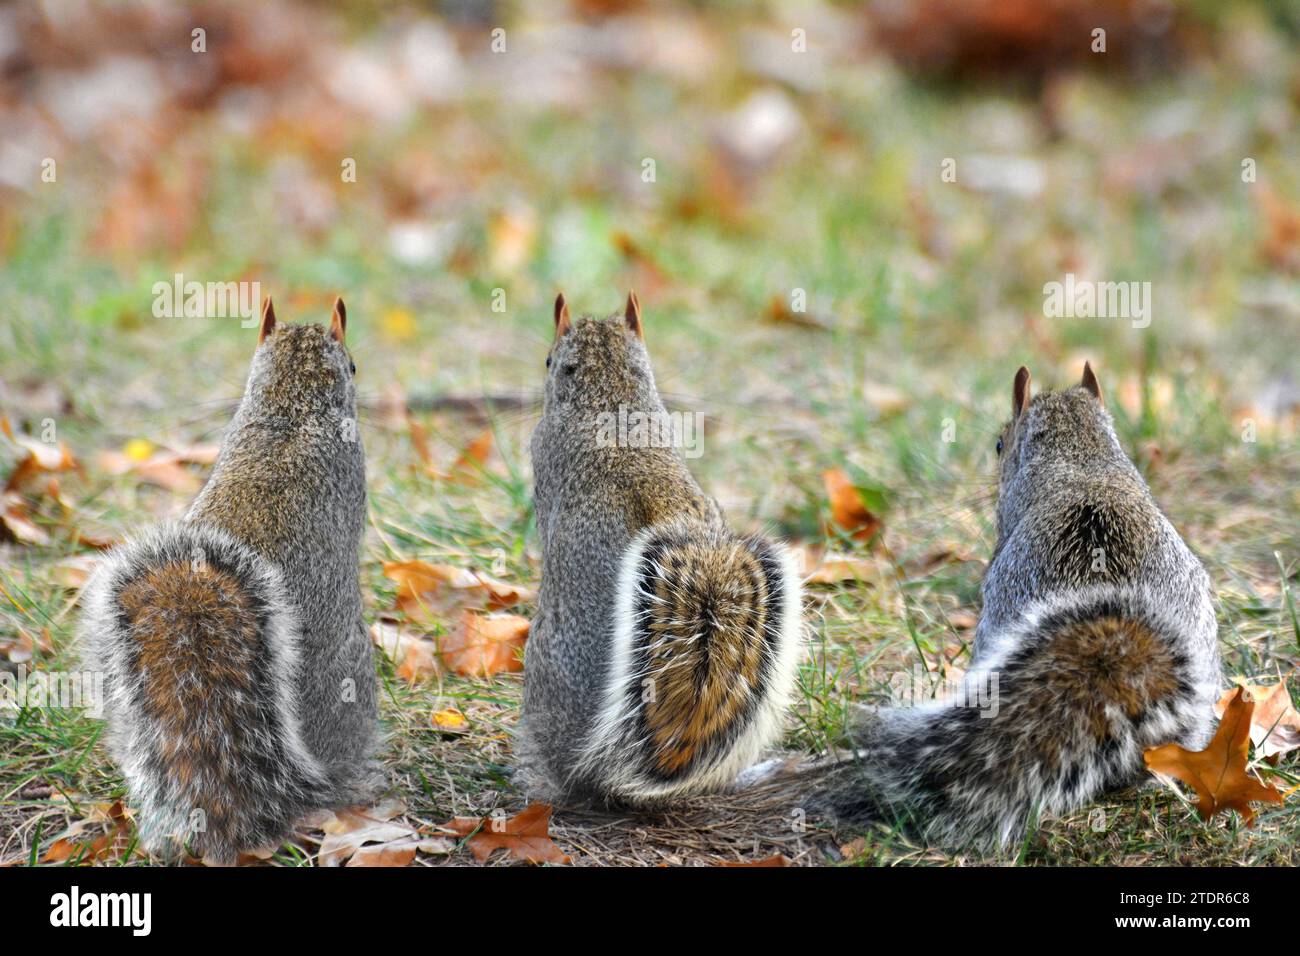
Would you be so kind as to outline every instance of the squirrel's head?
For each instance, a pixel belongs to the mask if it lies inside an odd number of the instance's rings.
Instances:
[[[1012,415],[999,434],[996,447],[1000,468],[998,514],[1000,534],[1005,534],[1016,524],[1039,490],[1053,487],[1062,471],[1084,471],[1112,466],[1117,460],[1125,460],[1104,402],[1098,381],[1089,363],[1085,363],[1080,384],[1063,391],[1031,394],[1030,370],[1022,366],[1014,378],[1012,392]]]
[[[648,401],[656,400],[655,386],[643,337],[640,307],[634,292],[629,294],[624,313],[604,320],[587,317],[572,321],[563,293],[557,297],[554,310],[555,338],[547,358],[545,397],[547,411],[568,410],[595,414],[617,410],[620,404],[640,408]]]
[[[334,412],[354,421],[356,400],[354,382],[355,366],[345,344],[346,310],[342,299],[336,299],[329,328],[312,324],[300,325],[277,323],[272,301],[268,295],[263,305],[260,334],[249,377],[247,392],[259,408],[273,415],[296,419]]]

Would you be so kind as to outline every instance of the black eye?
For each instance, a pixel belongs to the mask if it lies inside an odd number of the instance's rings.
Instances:
[[[356,367],[354,361],[350,361],[350,373],[355,377]]]
[[[551,367],[552,361],[551,357],[552,356],[548,355],[546,361],[546,366],[548,369]]]
[[[996,444],[996,453],[1000,456],[1003,452],[1004,444],[1002,437],[999,437]]]

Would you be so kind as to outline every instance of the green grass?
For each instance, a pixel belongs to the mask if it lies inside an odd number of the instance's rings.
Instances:
[[[1206,563],[1218,593],[1225,666],[1234,677],[1292,672],[1300,655],[1294,600],[1300,556],[1295,418],[1263,419],[1265,388],[1293,377],[1300,312],[1257,304],[1267,290],[1294,304],[1300,283],[1260,255],[1264,224],[1237,160],[1250,154],[1278,195],[1300,197],[1300,133],[1268,124],[1276,88],[1225,69],[1180,73],[1147,85],[1095,76],[1065,80],[1066,133],[1048,136],[1035,103],[996,91],[925,88],[878,65],[876,83],[839,68],[823,90],[793,94],[805,131],[730,201],[717,193],[709,123],[758,84],[738,72],[703,89],[654,73],[600,75],[583,110],[538,110],[491,96],[381,131],[345,114],[340,153],[358,158],[359,183],[338,184],[334,157],[311,154],[306,132],[273,147],[194,118],[182,142],[202,147],[206,173],[194,188],[195,225],[179,248],[100,249],[92,243],[110,165],[84,162],[0,214],[0,400],[17,423],[52,418],[87,470],[62,480],[77,521],[121,533],[184,509],[185,497],[101,473],[94,454],[140,437],[161,444],[215,441],[239,394],[255,335],[233,320],[153,319],[150,286],[179,272],[201,280],[256,276],[283,319],[325,321],[333,294],[345,295],[362,399],[372,508],[362,570],[371,616],[394,607],[382,561],[412,557],[476,567],[525,583],[539,578],[527,451],[558,287],[581,312],[612,312],[637,287],[659,384],[671,405],[706,412],[705,453],[691,467],[736,523],[821,545],[826,511],[820,473],[841,466],[879,499],[895,571],[865,586],[814,589],[807,606],[814,637],[785,742],[791,750],[817,751],[840,739],[850,702],[883,700],[890,677],[959,647],[955,664],[969,664],[970,631],[952,623],[978,607],[979,574],[994,545],[993,448],[1017,365],[1030,365],[1037,385],[1068,386],[1091,358],[1124,441],[1174,523]],[[410,688],[379,663],[392,785],[419,822],[522,804],[509,779],[522,680],[442,678]],[[1298,800],[1262,812],[1253,830],[1222,817],[1207,825],[1176,795],[1150,788],[1104,801],[1105,829],[1090,829],[1087,810],[1040,826],[1010,860],[1026,864],[1294,864]],[[55,709],[0,716],[0,859],[36,857],[88,804],[120,797],[123,783],[98,743],[99,723]],[[53,567],[71,552],[68,518],[50,498],[34,502],[52,545],[0,547],[0,639],[48,631],[54,646],[35,660],[50,671],[74,666],[75,596],[54,581]],[[755,841],[808,863],[835,861],[834,842],[819,834],[778,844],[772,832],[711,834],[707,812],[688,825],[645,823],[641,848],[557,813],[556,832],[584,846],[575,861],[708,861],[745,855]],[[422,164],[462,180],[447,219],[455,230],[450,249],[421,267],[401,263],[388,249],[393,183]],[[1084,267],[1099,279],[1152,281],[1157,315],[1146,331],[1116,320],[1045,320],[1041,285]],[[469,487],[430,479],[383,408],[397,382],[446,463],[486,425],[498,436],[486,481]],[[1029,201],[967,188],[960,176],[969,155],[1003,150],[1038,160],[1048,186]],[[279,217],[271,161],[296,155],[336,205],[324,228],[305,229]],[[970,862],[883,826],[867,834],[861,862],[894,864]],[[498,262],[492,223],[515,203],[527,205],[536,235],[516,264]],[[770,302],[803,288],[821,330],[766,321]],[[1150,157],[1170,103],[1191,104],[1198,122],[1173,135],[1172,160]],[[470,717],[471,733],[449,740],[429,726],[430,712],[451,703]],[[446,402],[484,396],[516,399],[487,418]],[[636,179],[642,156],[658,158],[657,183]],[[939,161],[957,157],[959,183],[940,183]],[[155,160],[162,174],[178,172],[183,160],[164,149]],[[400,307],[415,318],[409,338],[386,315]],[[1259,441],[1241,441],[1243,418],[1260,418]],[[645,256],[620,252],[614,234],[629,235]],[[294,847],[275,857],[284,866],[310,862]],[[1153,187],[1125,181],[1129,168],[1149,171]],[[1288,787],[1297,782],[1293,756],[1278,769]],[[880,386],[898,390],[901,407],[878,401]],[[490,310],[495,288],[506,290],[506,312]],[[946,550],[954,559],[928,568],[926,557]]]

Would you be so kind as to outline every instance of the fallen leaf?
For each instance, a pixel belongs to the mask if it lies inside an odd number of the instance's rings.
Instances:
[[[866,542],[875,537],[882,527],[880,519],[867,508],[860,493],[843,470],[836,468],[823,472],[823,480],[830,506],[832,522],[855,540]]]
[[[549,837],[549,824],[553,808],[548,804],[532,803],[514,817],[455,818],[444,827],[462,837],[469,837],[467,846],[479,862],[485,862],[497,849],[506,849],[512,859],[532,863],[568,864],[570,860]]]
[[[4,491],[15,491],[39,474],[57,473],[76,469],[78,465],[68,448],[60,441],[44,442],[25,434],[14,431],[7,416],[0,414],[0,432],[12,443],[25,452],[4,486]]]
[[[482,572],[444,564],[432,564],[417,560],[399,562],[384,562],[384,576],[398,583],[397,608],[415,620],[431,611],[445,613],[471,606],[500,609],[536,600],[536,593],[532,589],[500,581]]]
[[[67,590],[76,591],[82,588],[97,565],[100,559],[98,555],[78,555],[62,559],[51,568],[52,579]]]
[[[48,543],[49,535],[31,519],[28,513],[27,504],[23,496],[11,491],[0,491],[0,533],[0,539],[11,538],[20,543],[38,545]]]
[[[432,712],[431,722],[434,728],[444,733],[461,733],[468,729],[468,722],[463,713],[455,708],[446,708]]]
[[[864,400],[883,416],[896,414],[906,409],[910,403],[906,395],[900,390],[894,386],[877,382],[867,381],[862,383],[862,393]]]
[[[440,642],[440,659],[447,668],[462,676],[491,676],[498,673],[522,671],[523,664],[519,651],[524,647],[530,627],[528,619],[516,615],[496,614],[485,615],[465,610],[458,630],[443,637]]]
[[[488,428],[466,446],[453,464],[449,472],[441,477],[462,484],[474,484],[481,480],[483,471],[494,444],[493,432]]]
[[[1181,780],[1194,789],[1197,795],[1197,810],[1205,821],[1220,811],[1235,810],[1242,816],[1247,826],[1253,826],[1254,815],[1251,802],[1283,803],[1283,797],[1274,787],[1262,783],[1247,771],[1249,734],[1255,703],[1245,700],[1245,689],[1238,687],[1225,708],[1218,729],[1206,750],[1194,752],[1172,743],[1148,749],[1144,753],[1144,761],[1151,771]]]
[[[53,842],[42,858],[44,863],[72,863],[76,865],[87,865],[102,860],[119,860],[131,844],[129,836],[130,820],[120,800],[110,804],[100,804],[93,806],[89,815],[84,819],[76,821]],[[134,854],[143,858],[147,855],[136,847]]]
[[[768,321],[775,324],[782,324],[823,331],[829,329],[832,324],[829,320],[805,311],[795,311],[786,297],[778,294],[772,297],[765,315]]]
[[[397,665],[396,676],[410,683],[418,683],[436,674],[438,670],[437,645],[434,641],[410,634],[394,623],[378,621],[371,628],[372,642],[384,652],[387,657]]]
[[[431,469],[434,464],[427,431],[424,426],[408,413],[404,416],[414,449],[417,456],[426,469]]]
[[[370,861],[355,865],[406,865],[393,862],[405,854],[405,844],[418,834],[412,826],[392,820],[405,811],[405,805],[400,800],[388,800],[369,808],[347,808],[330,813],[326,819],[313,822],[326,833],[317,854],[317,865],[329,867],[342,865],[367,846],[374,844],[384,845],[398,843],[400,852],[384,861],[383,855],[372,855]],[[414,857],[415,849],[412,845],[409,862]]]
[[[392,307],[383,311],[380,316],[380,328],[384,335],[390,339],[399,342],[409,341],[416,335],[417,327],[413,313],[408,309],[400,307]]]
[[[157,450],[144,459],[135,458],[130,450],[117,452],[105,450],[97,457],[100,469],[111,475],[118,476],[130,475],[138,479],[179,494],[192,494],[198,491],[202,483],[198,476],[185,467],[188,460],[179,453],[166,450]],[[134,454],[138,454],[141,449],[137,448]]]
[[[1270,687],[1247,684],[1242,685],[1255,704],[1250,726],[1250,739],[1258,755],[1266,759],[1274,758],[1300,748],[1300,714],[1293,706],[1289,690],[1284,680]],[[1215,705],[1216,715],[1221,718],[1234,695],[1234,689],[1224,693]]]
[[[527,262],[531,255],[537,233],[537,217],[533,208],[522,203],[515,203],[491,217],[487,229],[487,238],[490,266],[495,273],[508,275],[514,272]]]

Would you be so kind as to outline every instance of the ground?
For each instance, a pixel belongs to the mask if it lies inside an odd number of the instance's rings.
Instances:
[[[346,298],[368,462],[370,521],[361,565],[369,617],[392,614],[396,593],[383,562],[423,558],[534,585],[540,574],[526,438],[537,417],[554,293],[562,288],[577,312],[610,313],[636,288],[659,387],[672,408],[705,414],[703,453],[689,464],[736,524],[865,559],[868,580],[809,588],[810,646],[782,747],[803,755],[841,744],[846,706],[886,700],[893,675],[965,666],[994,533],[994,446],[1021,363],[1040,387],[1069,387],[1092,361],[1124,442],[1170,519],[1205,563],[1216,590],[1225,667],[1231,679],[1291,675],[1300,656],[1300,635],[1285,602],[1300,567],[1300,459],[1296,455],[1297,221],[1300,85],[1294,41],[1248,4],[1201,52],[1154,76],[1079,69],[1020,85],[921,82],[850,42],[853,13],[815,7],[810,53],[788,53],[788,24],[774,15],[641,14],[578,38],[534,20],[510,28],[513,53],[493,61],[475,24],[330,22],[334,62],[241,79],[256,92],[168,101],[57,145],[58,181],[0,188],[0,408],[37,435],[48,418],[84,468],[59,475],[62,503],[41,489],[23,500],[48,541],[0,543],[0,666],[16,667],[29,644],[41,669],[75,667],[76,594],[59,568],[88,549],[74,533],[113,538],[184,509],[192,492],[110,472],[99,453],[134,447],[186,448],[217,441],[238,397],[257,334],[232,318],[155,318],[155,282],[258,280],[284,321],[327,321],[334,294]],[[474,679],[445,674],[411,685],[379,654],[386,769],[409,822],[422,826],[524,804],[510,777],[523,674]],[[577,864],[738,862],[782,854],[797,864],[957,864],[990,860],[924,847],[887,825],[863,834],[792,830],[789,809],[708,799],[666,815],[555,814],[550,833]],[[1103,826],[1089,810],[1045,823],[998,863],[1212,865],[1295,864],[1300,799],[1264,809],[1250,830],[1231,814],[1205,823],[1170,789],[1152,786],[1105,801]],[[44,708],[0,713],[0,860],[30,860],[93,805],[121,797],[124,785],[99,741],[102,724],[76,713]],[[1043,286],[1066,275],[1151,283],[1151,320],[1047,317]],[[844,468],[885,528],[872,546],[828,533],[824,470]],[[449,92],[413,91],[399,64],[412,39],[461,45]],[[436,477],[485,428],[495,439],[482,473],[469,481]],[[468,717],[468,733],[440,734],[430,715],[452,705]],[[272,861],[308,864],[319,834],[309,831]],[[403,407],[430,438],[432,468],[418,454]],[[1274,770],[1284,790],[1300,782],[1292,753]],[[13,444],[0,444],[0,476],[22,457]],[[655,31],[654,53],[633,53],[640,31]],[[469,863],[465,850],[422,864]],[[135,52],[146,70],[163,54]]]

